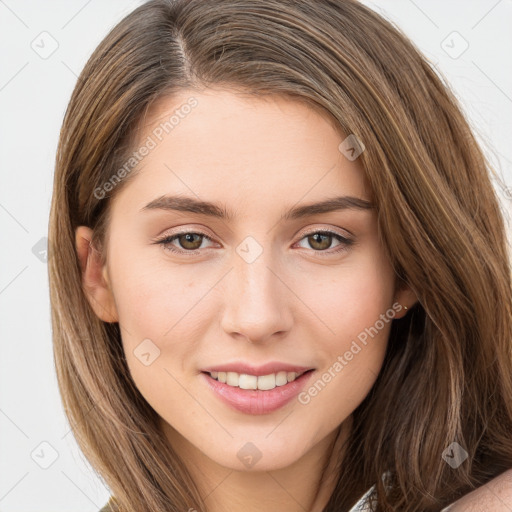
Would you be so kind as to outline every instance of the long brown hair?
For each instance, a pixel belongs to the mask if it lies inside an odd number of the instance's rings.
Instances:
[[[353,0],[151,0],[133,11],[110,32],[94,52],[80,75],[66,113],[59,142],[49,228],[49,271],[55,362],[63,404],[80,448],[113,493],[122,511],[206,511],[198,489],[159,429],[156,412],[146,403],[131,378],[122,349],[120,325],[103,322],[95,315],[83,291],[73,231],[81,224],[94,229],[94,246],[104,255],[111,200],[130,180],[135,170],[104,195],[105,185],[130,157],[137,125],[152,102],[182,89],[215,86],[243,89],[255,95],[282,94],[329,112],[342,134],[356,134],[367,149],[360,156],[375,199],[380,233],[399,282],[408,283],[419,300],[405,317],[393,321],[385,361],[373,388],[357,409],[345,456],[338,466],[339,478],[324,512],[347,511],[370,486],[377,483],[377,511],[436,511],[512,466],[512,352],[511,277],[504,224],[487,163],[450,89],[402,32],[368,8]],[[468,452],[468,458],[456,470],[444,461],[443,452],[455,441]],[[389,470],[391,486],[386,494],[380,476]]]

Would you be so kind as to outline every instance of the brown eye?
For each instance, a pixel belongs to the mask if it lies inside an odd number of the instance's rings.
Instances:
[[[355,242],[337,233],[328,231],[317,231],[305,235],[301,240],[306,240],[308,245],[317,253],[326,252],[322,256],[327,256],[346,251]],[[340,243],[333,250],[328,251],[331,247],[334,238],[336,240]]]
[[[317,253],[323,253],[327,256],[346,251],[354,242],[354,240],[349,239],[337,233],[328,231],[317,231],[304,236],[301,240],[307,240],[309,247]],[[205,240],[212,242],[213,240],[208,236],[204,234],[196,232],[183,232],[168,236],[154,243],[163,245],[165,250],[176,253],[186,255],[193,255],[201,250],[202,242]],[[340,243],[332,250],[328,251],[331,247],[334,238]]]
[[[331,240],[334,236],[330,234],[324,234],[316,233],[307,237],[310,244],[312,248],[319,250],[324,250],[329,248],[331,244]]]
[[[191,250],[196,250],[200,248],[202,243],[202,237],[204,236],[196,233],[188,233],[180,235],[176,238],[184,249]]]
[[[193,232],[183,232],[171,236],[167,236],[162,239],[157,241],[156,243],[163,245],[165,250],[176,253],[183,254],[192,253],[201,249],[202,242],[205,240],[212,241],[212,239],[205,234]],[[178,241],[178,244],[174,243]]]

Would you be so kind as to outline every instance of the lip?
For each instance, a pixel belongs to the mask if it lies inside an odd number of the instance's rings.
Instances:
[[[210,367],[202,369],[201,371],[210,373],[214,371],[227,372],[235,372],[239,374],[247,374],[255,376],[262,376],[280,372],[283,371],[301,373],[315,368],[299,366],[281,362],[274,361],[258,366],[254,366],[248,363],[242,362],[234,362]]]
[[[281,386],[277,386],[271,390],[247,390],[227,385],[212,378],[208,373],[202,372],[200,375],[208,386],[221,401],[236,410],[246,414],[255,415],[267,414],[275,411],[286,405],[296,397],[306,385],[315,371],[311,369],[293,381]]]

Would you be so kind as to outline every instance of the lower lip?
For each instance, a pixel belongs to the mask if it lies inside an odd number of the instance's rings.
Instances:
[[[241,412],[248,414],[257,415],[270,413],[284,406],[296,397],[306,385],[314,371],[308,371],[295,380],[282,386],[277,386],[271,390],[247,390],[225,384],[213,379],[207,372],[201,374],[208,385],[224,403]]]

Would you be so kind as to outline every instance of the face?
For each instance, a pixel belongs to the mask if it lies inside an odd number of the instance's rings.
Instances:
[[[139,133],[140,145],[150,148],[139,165],[140,170],[113,199],[106,266],[96,270],[90,261],[85,275],[91,304],[101,319],[120,323],[123,345],[131,375],[140,392],[159,415],[170,440],[194,448],[223,467],[250,470],[249,456],[257,460],[256,469],[269,470],[290,466],[347,420],[374,384],[384,358],[391,321],[404,315],[400,304],[411,305],[406,291],[395,291],[395,276],[378,235],[376,210],[363,207],[372,199],[359,159],[350,159],[338,148],[344,139],[326,115],[301,103],[276,96],[258,99],[226,90],[182,91],[179,96],[160,100],[147,115]],[[360,201],[338,201],[336,209],[305,207],[347,196]],[[77,244],[91,236],[89,229],[81,226],[77,232]],[[178,110],[172,128],[161,127]],[[216,205],[199,209],[198,200]]]

